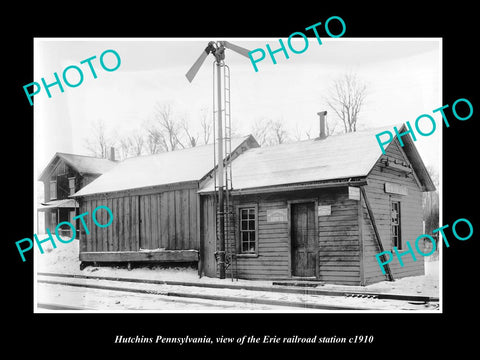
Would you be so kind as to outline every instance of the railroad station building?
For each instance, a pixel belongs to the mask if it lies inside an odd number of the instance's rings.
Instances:
[[[288,279],[303,278],[348,285],[364,285],[385,280],[375,256],[381,249],[390,250],[395,246],[401,251],[407,250],[406,241],[413,242],[422,232],[422,192],[435,190],[434,185],[410,137],[403,136],[404,147],[400,146],[397,137],[388,145],[384,156],[374,135],[383,129],[374,129],[267,147],[251,148],[232,163],[233,178],[232,207],[226,249],[235,254],[229,269],[235,277],[251,279]],[[214,255],[216,248],[214,206],[214,191],[211,181],[201,189],[201,231],[200,240],[203,245],[203,272],[209,276],[217,276],[217,270]],[[404,256],[405,267],[392,262],[390,268],[393,279],[424,274],[423,256],[418,256],[416,261]]]
[[[422,192],[435,190],[434,185],[409,134],[403,137],[404,147],[394,138],[383,154],[374,135],[385,129],[375,129],[313,139],[261,148],[252,136],[234,139],[231,166],[233,175],[226,218],[226,234],[227,276],[248,279],[311,279],[331,283],[351,285],[364,285],[386,280],[374,256],[382,250],[391,250],[395,246],[401,251],[406,249],[406,241],[412,241],[422,234]],[[218,277],[217,205],[215,188],[212,144],[177,151],[133,158],[123,161],[71,196],[78,201],[81,213],[90,212],[99,205],[107,205],[114,213],[114,222],[107,228],[97,228],[87,223],[88,229],[95,229],[88,236],[80,227],[80,261],[85,262],[196,262],[200,276]],[[405,255],[403,268],[396,262],[390,262],[389,273],[393,279],[424,274],[423,256],[414,261]]]

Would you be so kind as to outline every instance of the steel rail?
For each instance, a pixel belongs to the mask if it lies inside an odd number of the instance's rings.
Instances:
[[[247,298],[234,296],[222,295],[199,294],[185,293],[174,291],[161,291],[150,289],[142,289],[96,284],[85,284],[66,281],[50,280],[45,280],[37,279],[38,283],[76,287],[80,287],[94,289],[125,292],[162,296],[187,298],[213,300],[217,301],[236,302],[289,307],[309,309],[334,310],[376,310],[378,309],[352,306],[333,305],[329,304],[306,303],[294,301],[288,301],[272,299]]]
[[[101,280],[162,285],[173,285],[212,288],[229,289],[256,291],[263,291],[285,293],[309,295],[322,295],[333,296],[356,297],[366,297],[383,300],[415,301],[424,302],[435,302],[440,301],[438,297],[425,296],[419,295],[396,294],[341,290],[327,290],[301,287],[303,288],[284,286],[288,283],[283,282],[278,286],[272,286],[252,285],[227,283],[223,284],[189,282],[185,281],[159,280],[118,277],[85,275],[75,274],[65,274],[45,272],[38,272],[37,275],[46,276]]]

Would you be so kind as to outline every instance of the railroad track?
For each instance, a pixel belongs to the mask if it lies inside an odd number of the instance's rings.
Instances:
[[[93,310],[87,307],[74,306],[62,304],[48,303],[44,302],[40,302],[36,304],[38,308],[52,310]]]
[[[153,295],[173,301],[181,300],[186,301],[201,300],[228,304],[237,303],[243,303],[295,309],[330,310],[380,310],[394,303],[401,309],[409,309],[424,310],[426,306],[430,310],[437,306],[429,306],[433,302],[437,302],[438,298],[418,296],[341,291],[331,291],[309,288],[296,288],[283,286],[273,287],[268,286],[201,283],[124,278],[100,276],[50,273],[40,272],[37,279],[37,283],[76,288],[83,288],[98,291],[111,291],[121,293],[148,295]],[[342,297],[346,299],[357,298],[365,299],[365,304],[361,306],[357,304],[339,304],[334,298]],[[374,302],[369,305],[368,301]],[[218,289],[222,289],[221,293]]]

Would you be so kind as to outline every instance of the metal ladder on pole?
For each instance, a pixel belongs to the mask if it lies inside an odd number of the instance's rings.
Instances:
[[[214,61],[213,70],[213,83],[217,82],[215,65],[223,67],[223,103],[220,110],[223,114],[223,135],[224,161],[224,208],[220,210],[219,206],[218,195],[219,185],[217,181],[218,162],[217,157],[217,146],[218,138],[215,136],[216,132],[215,128],[218,118],[215,89],[213,95],[213,120],[214,142],[214,171],[213,175],[215,192],[214,197],[216,232],[218,240],[219,224],[219,216],[224,214],[225,222],[224,230],[225,246],[225,265],[226,271],[229,271],[231,279],[237,278],[237,262],[235,240],[235,214],[231,194],[233,188],[231,159],[232,155],[231,134],[231,117],[230,94],[230,68],[222,62],[218,65]]]
[[[225,112],[224,117],[224,139],[225,161],[224,171],[225,185],[225,227],[226,251],[226,265],[229,270],[232,281],[234,277],[238,280],[237,273],[236,243],[235,238],[236,233],[235,228],[235,213],[231,193],[233,189],[232,166],[232,136],[230,90],[230,70],[228,66],[224,64],[224,108]]]

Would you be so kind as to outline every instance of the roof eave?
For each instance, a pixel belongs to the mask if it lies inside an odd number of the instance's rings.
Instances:
[[[368,185],[366,176],[362,176],[358,177],[353,177],[338,179],[333,179],[322,181],[307,182],[301,183],[296,183],[273,185],[269,185],[260,187],[240,188],[231,190],[232,195],[241,195],[250,194],[267,193],[283,191],[288,191],[303,190],[319,188],[326,188],[350,186],[361,186]],[[216,191],[211,190],[205,191],[201,190],[197,192],[201,195],[207,195],[212,194]]]
[[[426,192],[431,191],[435,191],[436,188],[426,167],[419,153],[410,137],[407,137],[407,141],[404,140],[404,150],[408,157],[417,176],[421,182],[422,187],[422,191]]]
[[[38,181],[44,181],[44,178],[47,174],[48,170],[52,164],[53,164],[57,157],[59,157],[59,153],[57,151],[52,158],[42,171],[38,177]]]
[[[107,197],[113,194],[134,194],[159,192],[182,189],[187,188],[193,188],[198,187],[198,180],[186,180],[172,183],[157,185],[151,185],[140,187],[135,188],[123,189],[108,191],[103,191],[91,193],[81,193],[82,189],[75,193],[69,196],[69,198],[100,197]]]

